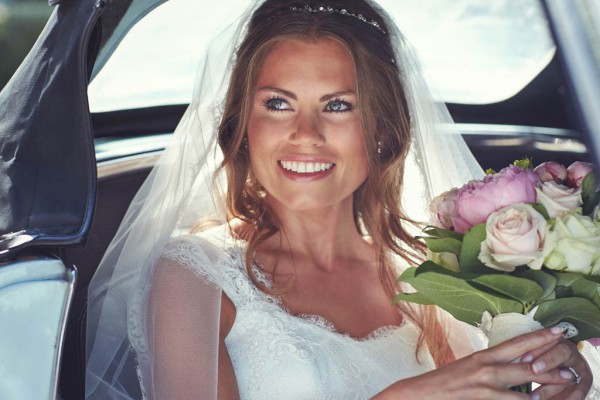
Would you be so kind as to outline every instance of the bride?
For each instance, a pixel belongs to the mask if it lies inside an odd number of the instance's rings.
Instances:
[[[161,160],[138,193],[89,288],[87,398],[344,399],[388,398],[453,399],[584,399],[592,386],[592,373],[575,346],[562,339],[561,330],[553,328],[522,336],[486,350],[474,329],[455,321],[436,308],[391,303],[393,295],[403,289],[394,281],[400,270],[425,258],[423,246],[411,240],[431,196],[482,173],[458,135],[453,132],[445,110],[429,98],[409,48],[381,9],[366,0],[313,1],[267,0],[252,8],[249,21],[240,21],[220,35],[206,57],[194,99]],[[541,385],[531,396],[507,388],[534,381]]]

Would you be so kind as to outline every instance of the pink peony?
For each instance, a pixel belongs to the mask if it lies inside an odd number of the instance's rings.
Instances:
[[[582,182],[585,177],[588,173],[593,172],[593,166],[591,163],[579,161],[576,161],[567,168],[567,176],[566,185],[573,188],[577,188],[582,186]]]
[[[554,181],[555,182],[561,184],[567,179],[567,170],[565,166],[553,161],[545,162],[536,167],[534,171],[538,176],[542,182]]]
[[[457,232],[466,232],[471,226],[486,222],[490,214],[504,207],[518,203],[536,203],[536,188],[540,183],[538,176],[531,170],[526,170],[512,165],[503,169],[498,173],[484,177],[483,181],[472,181],[463,186],[458,192],[455,205],[457,218],[454,227]]]

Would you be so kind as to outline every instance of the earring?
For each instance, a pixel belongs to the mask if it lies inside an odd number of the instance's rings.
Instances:
[[[376,150],[379,155],[383,154],[382,153],[382,141],[378,140],[377,142],[377,146]]]
[[[243,145],[244,149],[248,149],[249,145],[248,147],[248,140],[246,136],[243,139]]]

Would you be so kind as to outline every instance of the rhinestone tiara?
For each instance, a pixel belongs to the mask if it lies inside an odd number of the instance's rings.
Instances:
[[[324,6],[312,7],[308,5],[303,6],[305,7],[300,7],[292,6],[288,8],[293,11],[301,11],[313,13],[334,13],[347,16],[352,17],[364,23],[371,25],[385,35],[386,34],[385,30],[381,27],[379,23],[373,20],[369,20],[365,18],[362,14],[356,14],[349,11],[343,8],[341,9],[334,8],[330,6]]]

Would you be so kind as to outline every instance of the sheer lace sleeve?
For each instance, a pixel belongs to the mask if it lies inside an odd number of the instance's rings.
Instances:
[[[459,359],[487,347],[487,340],[481,331],[475,327],[455,319],[450,314],[445,314],[448,322],[448,340],[456,358]]]
[[[158,399],[178,399],[197,398],[216,399],[217,393],[219,334],[219,325],[221,298],[219,250],[207,242],[185,237],[170,242],[150,274],[146,284],[137,297],[137,304],[132,307],[129,318],[129,336],[138,356],[138,375],[145,398]]]

